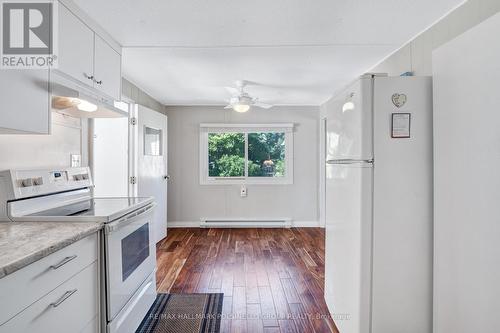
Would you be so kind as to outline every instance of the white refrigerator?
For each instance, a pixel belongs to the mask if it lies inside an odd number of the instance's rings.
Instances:
[[[432,328],[432,89],[430,77],[381,77],[365,75],[327,103],[326,184],[326,228],[325,299],[336,324],[341,333],[431,332]]]

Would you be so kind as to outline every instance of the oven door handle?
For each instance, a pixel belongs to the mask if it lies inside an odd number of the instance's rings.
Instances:
[[[154,202],[138,210],[132,212],[113,222],[106,224],[104,228],[105,234],[110,234],[126,225],[138,220],[143,217],[151,213],[157,204]]]

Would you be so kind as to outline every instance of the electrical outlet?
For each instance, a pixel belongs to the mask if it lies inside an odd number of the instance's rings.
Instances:
[[[81,155],[77,154],[71,154],[70,157],[70,163],[71,167],[81,167]]]
[[[240,196],[243,197],[247,197],[247,190],[246,186],[242,185],[240,191]]]

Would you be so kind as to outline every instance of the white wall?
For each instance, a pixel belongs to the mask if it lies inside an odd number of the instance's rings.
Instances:
[[[164,113],[165,106],[154,99],[136,85],[124,78],[122,78],[122,96],[125,100],[133,102],[144,106],[161,113]]]
[[[82,165],[87,165],[88,148],[87,129],[87,121],[74,118],[53,113],[52,118],[52,134],[48,135],[0,135],[0,170],[16,168],[29,168],[66,167],[70,166],[70,154],[82,154]]]
[[[194,107],[167,107],[169,145],[168,150],[169,172],[171,176],[168,198],[168,226],[188,225],[199,226],[200,218],[204,217],[208,218],[212,217],[221,218],[289,217],[301,225],[318,225],[318,135],[319,111],[318,107],[276,107],[269,110],[253,109],[243,115],[230,110],[225,110],[221,107],[192,106]],[[294,135],[294,185],[248,185],[248,197],[240,198],[240,185],[200,185],[199,178],[199,123],[231,123],[258,123],[291,122],[296,124]]]
[[[441,45],[452,39],[496,13],[500,10],[500,0],[469,0],[410,42],[402,47],[402,48],[373,68],[370,72],[387,73],[392,76],[397,76],[405,72],[414,72],[414,74],[423,76],[432,75],[432,51]]]
[[[386,73],[390,76],[398,76],[407,72],[412,72],[416,75],[421,76],[432,76],[432,51],[447,42],[500,11],[500,0],[470,0],[463,3],[463,4],[447,15],[403,46],[397,51],[373,66],[368,72],[377,73]],[[326,110],[331,100],[329,100],[321,105],[320,112],[322,117],[326,115]],[[338,92],[332,92],[333,97]],[[352,81],[358,79],[353,77]]]
[[[498,201],[500,194],[500,156],[499,152],[500,134],[498,127],[500,120],[499,108],[500,102],[500,45],[498,37],[500,30],[500,13],[436,50],[433,57],[434,89],[434,252],[434,332],[500,332],[500,321],[498,317],[500,306],[500,241],[500,208]]]
[[[488,142],[492,144],[491,151],[495,151],[498,137],[495,122],[490,120],[498,113],[493,112],[491,116],[485,115],[490,121],[483,122],[484,126],[492,125],[478,136],[471,128],[479,127],[480,118],[470,116],[470,112],[486,112],[484,100],[496,108],[497,77],[491,72],[491,68],[498,68],[498,62],[493,61],[481,69],[492,75],[494,84],[484,86],[492,92],[475,104],[471,98],[464,98],[475,87],[468,80],[479,74],[477,67],[474,71],[467,70],[468,74],[476,73],[468,78],[464,74],[465,67],[456,65],[467,50],[472,50],[472,54],[485,56],[492,53],[486,47],[471,46],[449,53],[440,62],[453,69],[441,78],[434,90],[435,99],[439,100],[434,110],[435,192],[434,243],[435,259],[434,314],[434,332],[496,332],[500,329],[495,314],[499,307],[497,294],[499,275],[497,260],[499,256],[498,241],[498,210],[494,200],[498,197],[498,167],[490,170],[484,169],[491,164],[490,155],[484,163],[479,163],[483,154],[476,148]],[[410,71],[417,75],[433,75],[432,52],[500,11],[500,0],[469,0],[375,67],[370,71],[398,75]],[[454,90],[440,96],[442,87],[468,87],[461,92]],[[469,177],[477,172],[490,178],[485,182],[478,182],[476,177]],[[464,109],[464,105],[477,105],[481,104],[480,110]],[[469,60],[470,66],[476,66],[483,61]],[[498,28],[489,34],[498,38]],[[485,138],[485,132],[487,136],[496,135],[495,139]],[[498,44],[493,38],[489,45]],[[491,195],[484,195],[485,191],[489,191]],[[449,110],[443,114],[444,107]],[[443,82],[444,76],[449,81]]]

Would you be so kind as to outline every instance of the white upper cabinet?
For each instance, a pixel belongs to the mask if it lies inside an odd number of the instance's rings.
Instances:
[[[94,68],[93,64],[94,52],[94,32],[78,18],[69,11],[66,7],[61,5],[59,9],[59,51],[58,70],[66,74],[79,81],[91,86],[93,85],[93,74]]]
[[[58,10],[58,68],[51,70],[2,70],[0,77],[0,134],[50,134],[51,116],[49,82],[54,84],[66,85],[71,89],[83,90],[87,93],[92,93],[99,99],[109,100],[121,100],[121,47],[109,38],[105,39],[101,36],[107,36],[105,32],[87,22],[92,20],[77,8],[67,7],[60,2]]]
[[[121,55],[107,42],[71,11],[62,4],[59,7],[59,59],[57,72],[62,73],[70,77],[103,94],[116,100],[120,100],[121,96]]]
[[[94,87],[103,93],[117,100],[120,100],[121,90],[121,56],[105,41],[99,36],[95,34],[94,55]]]
[[[0,99],[1,103],[0,112],[0,134],[48,134],[50,130],[50,120],[49,97],[48,85],[49,75],[48,70],[13,70],[1,70],[0,79]]]

